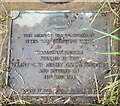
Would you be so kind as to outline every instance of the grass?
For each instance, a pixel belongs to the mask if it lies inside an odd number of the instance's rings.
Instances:
[[[103,54],[110,55],[108,54],[113,55],[120,55],[120,52],[106,52],[108,53],[100,52],[96,52],[96,54]]]
[[[118,72],[111,75],[105,77],[105,79],[112,78],[112,81],[109,81],[107,85],[100,91],[104,93],[104,97],[102,98],[99,97],[99,87],[97,82],[96,73],[94,73],[95,80],[96,84],[97,95],[99,103],[102,104],[118,104],[118,92],[120,85],[120,80],[118,79],[120,75]],[[103,39],[107,37],[111,37],[111,38],[119,41],[120,39],[117,35],[114,35],[114,33],[118,32],[120,29],[120,28],[116,28],[115,30],[110,33],[108,33],[95,29],[90,29],[91,25],[95,23],[94,22],[101,10],[107,5],[114,15],[115,16],[114,20],[114,24],[118,24],[117,19],[120,18],[119,15],[118,16],[120,10],[119,9],[113,10],[115,9],[112,9],[111,5],[108,0],[104,0],[100,3],[102,3],[98,11],[92,20],[88,28],[85,28],[81,29],[81,31],[90,30],[94,31],[103,35],[102,37],[99,37],[93,40],[93,42]],[[9,95],[8,99],[4,94],[4,92],[0,92],[0,96],[1,94],[2,98],[0,98],[0,103],[5,104],[31,104],[31,99],[30,101],[24,100],[24,99],[20,97],[19,93],[13,90],[12,89],[11,95]],[[0,2],[1,5],[6,16],[4,15],[0,15],[0,21],[4,22],[6,24],[0,24],[0,27],[2,31],[2,33],[0,33],[0,37],[3,33],[5,36],[3,38],[1,45],[0,52],[0,57],[4,48],[4,44],[6,40],[8,31],[8,20],[9,14],[6,9],[2,2]],[[48,103],[59,103],[60,101],[64,101],[63,104],[70,103],[71,101],[71,97],[68,97],[64,99],[65,98],[61,97],[56,99],[51,102],[51,101],[50,97],[47,102]],[[5,70],[5,68],[6,60],[4,57],[1,61],[0,68],[0,72],[2,75],[8,70]],[[106,55],[120,55],[120,51],[116,52],[115,50],[114,52],[110,52],[106,53],[102,52],[96,52],[97,54]],[[12,93],[13,93],[16,92],[18,96],[18,98],[12,100],[11,97]],[[6,84],[4,80],[3,82],[3,91],[5,90],[6,86]]]
[[[109,83],[100,91],[104,93],[104,97],[101,99],[100,103],[103,104],[119,104],[119,100],[120,86],[120,78],[119,80],[120,77],[119,70],[118,68],[118,72],[113,74],[111,74],[107,76],[105,76],[105,79],[112,78],[112,81],[111,82],[107,82]],[[108,54],[113,55],[120,55],[120,52],[116,52],[104,53],[99,53],[98,51],[98,54],[105,54],[110,55]]]
[[[117,28],[117,29],[110,33],[109,36],[113,36],[113,39],[115,36],[115,39],[119,40],[120,38],[113,35],[111,35],[120,30],[120,28]],[[107,36],[108,34],[107,35],[105,34],[104,36],[94,39],[93,42],[99,40],[103,39],[104,38],[109,37]]]
[[[112,78],[112,81],[111,82],[107,82],[109,83],[100,91],[104,93],[104,97],[101,99],[100,103],[103,104],[115,104],[113,105],[118,104],[119,104],[119,100],[120,88],[120,76],[119,71],[120,71],[118,67],[118,72],[117,73],[111,74],[107,76],[105,76],[105,79]],[[111,52],[109,53],[97,53],[100,54],[105,54],[110,55],[108,54],[112,55],[110,54],[115,55],[120,55],[120,52]]]
[[[106,37],[110,37],[117,40],[120,40],[120,38],[116,36],[111,34],[110,32],[110,34],[96,29],[82,28],[84,29],[82,29],[79,31],[91,30],[95,32],[99,33],[103,35],[106,35],[93,40],[93,42],[97,40],[99,40]],[[118,29],[120,29],[119,27]],[[117,29],[117,31],[118,31],[118,30]]]
[[[108,82],[108,83],[105,88],[104,88],[100,91],[104,93],[104,96],[101,100],[101,104],[120,104],[118,103],[119,99],[118,96],[119,98],[119,92],[120,94],[119,90],[120,86],[120,79],[119,81],[120,74],[113,74],[105,77],[107,80],[107,78],[111,78],[112,76],[113,81],[112,82]]]

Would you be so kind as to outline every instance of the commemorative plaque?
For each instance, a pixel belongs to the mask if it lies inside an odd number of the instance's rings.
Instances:
[[[103,87],[105,83],[104,78],[104,71],[109,70],[110,62],[110,56],[108,55],[99,54],[99,52],[108,52],[110,49],[110,41],[108,36],[100,40],[95,40],[98,38],[104,36],[98,31],[109,32],[110,31],[108,17],[108,12],[103,12],[99,13],[95,20],[93,22],[96,12],[94,11],[11,11],[11,29],[9,45],[9,61],[8,59],[9,67],[8,84],[10,88],[11,88],[22,94],[24,96],[90,96],[96,96],[98,92],[96,89],[96,80],[97,82],[97,86],[99,90]]]

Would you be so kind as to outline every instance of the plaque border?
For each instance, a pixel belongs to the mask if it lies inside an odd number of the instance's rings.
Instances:
[[[22,10],[23,11],[16,10],[14,10],[10,12],[9,26],[8,39],[8,54],[7,61],[8,71],[6,73],[6,79],[7,79],[5,83],[6,83],[7,87],[6,85],[7,88],[5,92],[6,96],[7,95],[9,94],[11,90],[10,89],[8,79],[9,81],[9,74],[10,66],[11,50],[11,39],[13,30],[12,29],[13,21],[19,17],[19,14],[24,13],[47,13],[45,14],[52,13],[67,13],[65,12],[69,13],[72,12],[70,13],[75,12],[80,12],[87,13],[85,12],[97,13],[97,11],[94,11],[90,10],[92,11],[88,10],[90,11],[86,10],[88,11],[82,10],[61,10],[53,11],[49,11],[45,10],[47,11],[41,10],[24,10],[26,11]],[[62,94],[63,93],[59,94],[46,94],[42,93],[40,94],[36,93],[32,94],[23,94],[23,92],[21,96],[26,97],[30,97],[28,96],[33,97],[43,97],[48,96],[52,97],[57,96],[55,97],[60,96],[66,97],[66,96],[81,97],[97,97],[98,94],[101,98],[102,94],[103,93],[95,94],[69,94],[71,93],[67,94],[68,93]],[[108,56],[108,59],[107,59],[109,62],[108,66],[109,70],[112,70],[111,69],[112,57],[110,54],[106,55]],[[108,50],[109,53],[111,51],[111,45],[110,38],[109,36],[107,40],[108,40],[107,46]],[[108,12],[108,13],[111,11],[103,11],[99,13]],[[14,17],[12,16],[15,11],[16,13]],[[110,31],[111,30],[110,26],[108,30]],[[109,73],[110,76],[111,72],[111,71]]]

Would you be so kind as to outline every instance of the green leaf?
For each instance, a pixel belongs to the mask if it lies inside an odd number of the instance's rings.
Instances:
[[[108,37],[109,36],[113,38],[113,39],[120,40],[120,38],[115,35],[112,35],[112,34],[114,31],[111,33],[110,34],[96,29],[95,29],[84,28],[79,31],[83,31],[88,30],[93,30],[94,31],[102,34],[106,36],[103,36],[92,41],[95,41],[101,39],[105,37]],[[118,27],[117,31],[119,29]]]
[[[104,38],[107,37],[109,37],[105,35],[105,36],[100,37],[93,40],[93,42]]]
[[[2,15],[0,15],[0,19],[2,19]]]
[[[107,33],[105,33],[105,32],[94,29],[91,29],[94,31],[100,33],[104,35],[109,36],[115,39],[120,40],[120,38],[114,35]]]
[[[104,52],[106,53],[102,52],[96,52],[96,54],[108,54],[106,55],[110,54],[115,55],[120,55],[120,52]]]
[[[84,31],[90,29],[88,28],[84,28],[80,29],[80,31]]]
[[[4,20],[5,18],[5,16],[4,18],[1,14],[0,16],[0,20]]]
[[[113,75],[109,75],[103,78],[107,78],[115,76],[120,76],[120,74],[111,74]]]
[[[100,37],[93,40],[93,42],[104,38],[107,37],[109,37],[105,35],[105,36]],[[120,27],[116,29],[109,34],[112,34],[118,31],[119,29],[120,31]]]
[[[117,84],[113,83],[109,85],[108,85],[101,90],[100,92],[102,92],[106,90],[114,87],[115,88],[119,87],[118,86]]]

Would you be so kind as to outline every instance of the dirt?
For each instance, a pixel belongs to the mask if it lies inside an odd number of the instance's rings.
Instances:
[[[16,2],[18,3],[4,3],[5,6],[8,11],[13,10],[96,10],[100,8],[100,3],[76,3],[78,2],[70,3],[52,3],[54,4],[48,3],[35,3],[37,2],[33,3],[29,3],[25,2],[25,3],[20,2],[22,3]]]

